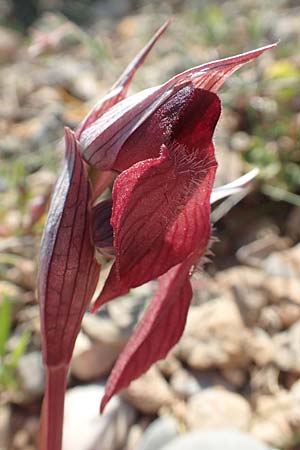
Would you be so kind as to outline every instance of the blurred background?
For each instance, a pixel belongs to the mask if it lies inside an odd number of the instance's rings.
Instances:
[[[278,48],[267,53],[232,76],[220,91],[223,109],[215,138],[219,166],[216,184],[229,182],[254,167],[260,167],[260,175],[246,196],[227,200],[213,210],[214,234],[211,262],[193,276],[195,294],[184,336],[165,361],[159,363],[112,401],[105,416],[99,417],[98,410],[105,381],[115,360],[124,346],[153,291],[153,286],[149,284],[110,304],[94,317],[86,313],[73,358],[67,395],[64,450],[111,450],[208,449],[201,439],[219,439],[216,449],[223,448],[224,439],[235,440],[230,449],[244,449],[239,432],[246,432],[263,445],[284,450],[298,450],[300,446],[300,164],[300,8],[298,0],[233,0],[221,1],[171,0],[167,1],[119,0],[104,1],[76,0],[0,0],[0,389],[0,450],[36,450],[38,423],[44,386],[39,319],[35,288],[38,250],[51,190],[62,156],[61,140],[64,124],[74,129],[91,107],[112,85],[126,65],[170,15],[175,19],[134,79],[131,92],[161,83],[176,73],[198,64],[255,48],[280,40]],[[189,442],[177,447],[178,438],[195,431]],[[224,428],[233,430],[228,438],[216,432]],[[252,441],[253,450],[266,448]]]

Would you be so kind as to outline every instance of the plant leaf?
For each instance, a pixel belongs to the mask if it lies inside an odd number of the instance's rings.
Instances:
[[[4,294],[2,300],[0,304],[0,357],[4,357],[6,350],[6,344],[10,334],[12,318],[11,304],[11,300],[8,295]]]
[[[9,360],[9,364],[8,364],[11,369],[15,369],[17,366],[18,361],[25,352],[30,341],[31,334],[29,331],[25,331],[20,337],[17,344],[11,353],[10,356]]]

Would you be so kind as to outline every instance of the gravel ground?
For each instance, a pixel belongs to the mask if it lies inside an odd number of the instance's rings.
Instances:
[[[129,61],[170,14],[174,19],[169,31],[159,42],[134,80],[131,92],[162,82],[175,73],[197,64],[281,40],[279,47],[243,69],[231,78],[222,89],[223,111],[215,139],[219,164],[217,184],[229,182],[254,166],[259,166],[262,172],[248,196],[232,209],[232,202],[217,208],[213,217],[220,218],[214,225],[213,260],[193,276],[194,297],[184,335],[165,361],[161,361],[112,401],[105,415],[100,418],[98,411],[105,381],[113,364],[126,342],[153,290],[152,284],[136,289],[128,296],[111,303],[97,315],[86,314],[73,356],[67,394],[64,450],[176,450],[180,448],[219,449],[224,441],[229,450],[244,448],[263,450],[262,444],[283,450],[300,449],[300,248],[299,240],[300,202],[300,90],[299,26],[300,9],[295,2],[281,1],[250,2],[244,1],[213,2],[208,6],[196,1],[128,2],[95,2],[82,12],[79,6],[53,2],[52,11],[42,11],[23,35],[12,28],[6,3],[0,5],[7,18],[0,27],[0,196],[0,324],[8,339],[0,338],[0,450],[33,450],[37,448],[38,422],[44,386],[44,374],[41,362],[40,328],[35,290],[36,260],[49,197],[62,154],[61,138],[64,125],[75,127],[99,97],[105,93]],[[178,437],[187,434],[187,440],[182,443]],[[80,437],[73,433],[80,426]]]

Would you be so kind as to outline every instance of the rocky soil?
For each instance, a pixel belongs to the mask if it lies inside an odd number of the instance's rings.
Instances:
[[[167,16],[174,14],[174,22],[169,32],[160,42],[136,77],[131,92],[159,83],[175,73],[200,62],[219,58],[282,38],[281,49],[268,54],[233,77],[222,90],[223,112],[215,140],[219,162],[218,184],[230,181],[254,165],[252,148],[262,146],[260,159],[284,151],[299,160],[300,124],[299,117],[300,93],[295,91],[289,99],[293,113],[286,117],[287,102],[283,95],[300,81],[300,58],[293,49],[300,41],[300,8],[287,2],[276,3],[273,11],[266,5],[258,11],[243,0],[235,11],[235,2],[215,3],[205,12],[193,2],[169,2],[162,5],[141,2],[137,5],[100,2],[91,6],[94,18],[89,27],[76,25],[56,11],[44,13],[33,23],[26,38],[6,24],[0,26],[0,196],[0,305],[8,299],[12,306],[8,338],[1,356],[0,377],[0,450],[33,450],[37,449],[39,416],[44,387],[39,317],[35,288],[38,249],[50,194],[62,154],[61,137],[64,124],[74,128],[92,105],[112,84],[126,64]],[[165,360],[161,361],[112,400],[103,416],[99,416],[99,405],[110,370],[127,341],[155,288],[155,283],[150,283],[111,303],[96,315],[86,313],[74,352],[66,397],[64,450],[124,450],[237,449],[262,450],[271,449],[296,450],[300,448],[300,249],[299,239],[300,205],[296,181],[293,189],[281,186],[283,166],[275,173],[274,159],[263,165],[262,177],[243,200],[231,210],[235,200],[217,207],[213,213],[215,241],[212,246],[211,262],[193,276],[194,296],[183,337]],[[237,20],[227,40],[228,25],[218,15],[230,16],[230,10]],[[266,187],[276,182],[279,190],[268,194]],[[259,122],[263,124],[259,142],[256,133]],[[280,129],[281,118],[289,123],[288,127]],[[11,366],[8,376],[3,374],[3,366]],[[285,75],[289,63],[296,71]],[[4,314],[2,307],[1,327],[5,327]]]

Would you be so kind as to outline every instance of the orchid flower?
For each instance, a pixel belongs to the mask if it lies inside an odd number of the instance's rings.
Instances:
[[[113,369],[108,381],[105,395],[102,400],[101,411],[113,395],[143,373],[157,360],[165,357],[182,335],[192,295],[190,279],[194,267],[205,255],[211,237],[210,204],[243,188],[255,176],[253,172],[231,184],[212,191],[217,165],[214,154],[213,133],[221,111],[220,101],[216,94],[228,76],[236,70],[275,45],[271,45],[240,55],[195,67],[175,76],[165,83],[125,98],[130,83],[136,71],[158,39],[168,26],[167,21],[128,67],[109,93],[94,107],[75,132],[65,129],[66,154],[62,169],[54,190],[41,248],[38,285],[43,341],[43,354],[47,375],[46,393],[43,407],[41,449],[46,450],[60,450],[61,446],[64,395],[68,368],[83,315],[95,291],[100,270],[95,253],[115,259],[102,291],[92,307],[93,312],[107,302],[151,280],[158,278],[157,292]],[[112,186],[112,198],[102,200],[101,195],[108,186]]]

